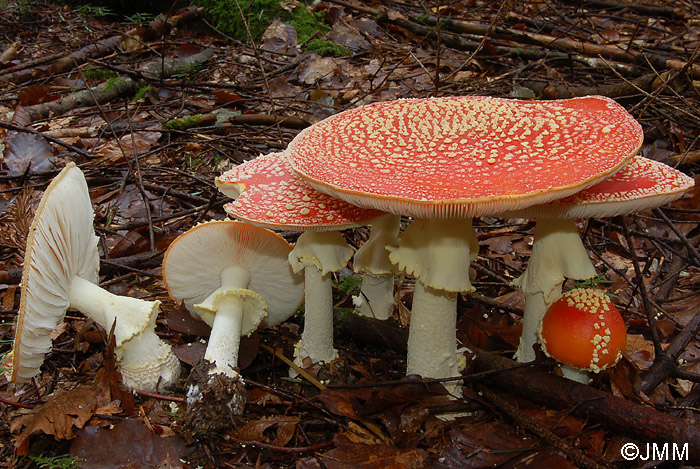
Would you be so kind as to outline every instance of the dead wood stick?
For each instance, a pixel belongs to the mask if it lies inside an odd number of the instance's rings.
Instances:
[[[17,65],[3,69],[1,75],[6,75],[22,70],[51,62],[61,58],[67,54],[64,52],[60,52],[40,57],[35,59],[29,60]]]
[[[632,80],[615,83],[606,83],[595,86],[554,85],[549,82],[529,80],[523,82],[523,86],[527,87],[537,94],[542,96],[547,99],[560,99],[580,96],[599,95],[606,96],[612,98],[627,96],[635,94],[641,89],[649,92],[653,91],[652,85],[657,77],[655,73],[650,73]]]
[[[585,3],[586,8],[597,7],[608,9],[620,9],[632,11],[645,15],[656,17],[660,16],[668,18],[679,18],[684,16],[681,10],[675,10],[672,6],[653,5],[634,2],[621,2],[606,0],[590,0]],[[583,4],[578,0],[564,0],[564,3],[567,3],[578,6]]]
[[[676,336],[668,347],[664,351],[661,355],[656,356],[652,365],[643,375],[641,388],[644,393],[648,394],[669,376],[673,376],[678,370],[679,365],[676,361],[677,357],[682,353],[690,342],[700,331],[700,312],[698,312]]]
[[[643,66],[652,65],[657,68],[676,69],[687,67],[688,73],[694,78],[700,78],[700,66],[656,54],[623,49],[619,47],[592,43],[563,37],[558,37],[530,32],[515,30],[508,28],[459,20],[451,19],[442,21],[446,29],[451,29],[457,32],[478,35],[484,35],[488,33],[490,37],[528,43],[565,52],[574,52],[585,56],[602,57],[629,63],[636,63]],[[435,16],[429,16],[421,19],[427,24],[435,25],[437,20]]]
[[[573,414],[585,419],[599,423],[616,432],[644,442],[663,442],[676,443],[680,446],[688,444],[690,461],[700,462],[700,428],[687,423],[682,419],[668,415],[650,407],[644,406],[579,383],[559,377],[537,368],[505,370],[516,362],[490,352],[478,350],[474,359],[475,369],[482,370],[504,369],[504,372],[489,376],[487,381],[500,388],[517,394],[542,405],[560,409],[570,409]]]
[[[59,139],[45,134],[30,128],[18,126],[13,124],[0,121],[0,127],[9,130],[37,135],[42,137],[51,142],[63,147],[80,155],[86,158],[92,158],[94,155]]]
[[[101,57],[113,52],[127,41],[147,41],[164,35],[171,27],[191,20],[201,16],[202,8],[188,7],[180,11],[166,21],[161,17],[156,17],[146,29],[133,28],[125,33],[109,37],[88,45],[68,55],[60,54],[57,61],[49,65],[37,68],[23,68],[13,72],[0,75],[0,82],[19,84],[34,79],[69,71],[86,62],[91,58]],[[52,55],[56,59],[56,54]]]
[[[484,386],[480,386],[479,389],[488,400],[499,409],[529,431],[539,437],[551,444],[565,455],[567,459],[572,460],[579,468],[600,469],[604,467],[593,460],[584,453],[570,444],[565,440],[555,434],[539,423],[533,418],[519,411],[502,397]]]
[[[128,77],[121,77],[114,80],[110,80],[96,87],[73,93],[58,100],[39,104],[25,108],[32,121],[63,114],[77,107],[83,106],[104,104],[120,97],[133,95],[142,86],[146,84],[146,80],[138,80]],[[165,60],[155,59],[145,64],[141,69],[141,74],[150,79],[165,78],[191,69],[200,66],[213,55],[213,50],[207,49],[196,54],[179,59],[169,59]]]
[[[106,55],[114,51],[122,44],[123,40],[122,36],[113,36],[88,45],[68,55],[61,58],[49,65],[36,68],[27,68],[11,73],[0,75],[0,81],[17,85],[26,82],[30,80],[47,76],[54,74],[66,72],[87,61],[88,57],[97,57]]]

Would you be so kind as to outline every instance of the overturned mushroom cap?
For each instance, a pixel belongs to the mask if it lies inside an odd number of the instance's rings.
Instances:
[[[313,231],[339,230],[367,224],[384,213],[377,210],[359,208],[348,203],[319,192],[309,186],[297,175],[293,173],[291,166],[283,153],[272,153],[247,161],[216,178],[215,182],[220,191],[236,200],[223,206],[230,216],[266,228],[296,231],[315,230]]]
[[[189,310],[211,324],[214,318],[207,313],[208,308],[194,306],[207,304],[212,301],[210,297],[222,284],[222,274],[234,267],[246,271],[249,278],[246,289],[251,290],[263,298],[267,306],[268,315],[262,322],[266,325],[274,325],[287,319],[302,301],[304,288],[302,276],[293,273],[288,261],[292,246],[280,236],[271,231],[242,222],[226,220],[202,223],[175,239],[166,253],[163,265],[164,280],[170,296],[179,302],[183,302]]]
[[[400,100],[376,103],[336,114],[302,131],[290,144],[287,151],[292,166],[313,188],[356,205],[416,217],[463,218],[504,212],[565,197],[592,185],[613,173],[639,151],[643,137],[641,127],[623,108],[609,98],[595,96],[554,101],[529,101],[473,96]]]
[[[76,276],[93,283],[98,283],[99,259],[97,247],[98,240],[93,229],[93,210],[89,197],[76,197],[76,194],[88,194],[88,188],[83,174],[73,163],[69,163],[53,180],[46,189],[37,210],[28,235],[22,281],[22,291],[15,335],[12,375],[12,379],[21,381],[29,379],[37,374],[46,354],[51,348],[51,333],[61,321],[70,305],[69,296],[71,282]]]

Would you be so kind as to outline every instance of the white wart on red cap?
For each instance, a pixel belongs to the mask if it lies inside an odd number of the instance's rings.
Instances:
[[[313,230],[317,231],[336,230],[361,226],[382,215],[381,211],[361,208],[319,192],[309,186],[298,175],[294,174],[288,161],[282,153],[270,153],[245,162],[233,168],[217,178],[215,182],[220,191],[235,200],[225,205],[225,210],[233,217],[266,228],[299,231]]]
[[[561,295],[561,287],[566,277],[581,280],[594,277],[596,272],[581,241],[574,219],[579,218],[618,216],[656,207],[669,203],[679,198],[694,185],[694,179],[662,163],[636,156],[625,166],[613,175],[591,187],[566,198],[506,214],[512,216],[538,219],[535,229],[535,239],[529,264],[524,274],[513,283],[521,287],[526,295],[526,301],[521,342],[516,355],[517,360],[527,362],[535,358],[532,347],[537,341],[536,330],[544,312]]]
[[[371,104],[332,116],[302,131],[290,144],[287,151],[293,168],[314,188],[357,205],[415,217],[469,217],[494,214],[564,197],[596,183],[619,168],[638,152],[643,138],[641,127],[622,107],[609,98],[595,96],[553,101],[528,101],[476,96],[400,100]]]
[[[511,215],[529,217],[572,218],[610,217],[632,213],[661,206],[676,200],[694,186],[694,179],[679,171],[665,164],[636,155],[621,169],[611,176],[591,187],[568,197],[545,204],[533,206]]]
[[[109,332],[115,322],[116,351],[124,383],[128,386],[148,390],[171,387],[179,376],[179,362],[172,352],[170,346],[162,342],[154,332],[159,303],[114,295],[98,286],[99,257],[97,247],[98,239],[93,230],[93,212],[86,181],[81,170],[70,162],[54,179],[46,190],[37,209],[28,236],[22,282],[21,298],[14,343],[12,380],[25,381],[36,375],[51,345],[50,334],[62,320],[67,309],[77,309]]]

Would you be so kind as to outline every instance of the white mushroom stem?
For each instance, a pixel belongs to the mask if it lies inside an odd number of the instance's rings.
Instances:
[[[324,232],[305,232],[298,239],[293,250],[289,253],[289,261],[295,274],[304,268],[305,276],[305,309],[304,328],[301,339],[295,350],[295,363],[302,365],[306,357],[310,358],[312,363],[329,362],[337,357],[337,353],[333,347],[333,318],[332,285],[330,273],[342,269],[353,255],[353,249],[347,245],[341,233],[334,231]]]
[[[442,378],[458,376],[456,328],[457,293],[472,291],[472,287],[469,278],[469,265],[478,253],[478,242],[470,219],[417,219],[412,222],[401,237],[398,248],[390,248],[390,259],[409,274],[413,274],[417,280],[414,294],[408,345],[407,373],[431,378]],[[459,389],[454,382],[454,391],[458,393]]]
[[[332,283],[330,274],[323,274],[315,265],[307,265],[304,270],[306,284],[304,329],[295,355],[298,360],[297,364],[301,365],[305,357],[310,358],[313,363],[330,362],[337,358],[337,352],[333,346],[333,316]]]
[[[157,313],[160,301],[149,301],[123,296],[115,295],[93,283],[76,276],[70,284],[68,299],[70,303],[70,307],[83,313],[109,332],[116,320],[114,331],[117,349],[121,348],[123,343],[142,331],[145,330],[150,321],[152,315]]]
[[[196,308],[214,312],[211,332],[204,358],[215,365],[209,372],[210,376],[221,372],[230,377],[238,376],[236,370],[240,342],[240,338],[243,332],[244,309],[246,296],[253,293],[247,290],[250,280],[250,274],[245,268],[238,266],[231,266],[222,270],[220,276],[221,286],[200,304],[195,305]],[[248,295],[241,295],[244,291]]]
[[[574,220],[568,219],[540,218],[536,223],[532,253],[528,266],[523,275],[513,282],[524,291],[526,302],[522,324],[523,328],[520,343],[515,355],[516,360],[520,362],[528,362],[536,359],[533,347],[537,342],[537,330],[544,314],[549,306],[561,296],[562,286],[566,278],[581,280],[589,279],[596,275],[595,269],[582,242]]]
[[[422,281],[416,281],[414,293],[408,342],[407,367],[407,374],[414,374],[436,378],[454,377],[459,375],[457,360],[456,323],[457,293],[438,290],[425,286]]]
[[[366,316],[384,320],[389,318],[394,304],[394,273],[396,269],[390,260],[387,246],[395,247],[398,243],[398,236],[401,216],[392,214],[387,214],[380,217],[372,223],[369,239],[359,248],[354,257],[354,267],[356,272],[362,273],[362,283],[360,295],[353,299],[357,307],[357,311]]]
[[[237,365],[243,316],[243,308],[242,299],[235,295],[227,295],[226,292],[221,292],[222,297],[218,302],[218,307],[204,358],[215,365],[209,374],[222,373],[232,377],[238,373],[234,369]]]
[[[113,294],[93,283],[80,277],[75,277],[70,284],[68,295],[71,309],[77,310],[93,320],[108,332],[114,327],[114,334],[116,345],[115,352],[118,358],[124,384],[128,387],[152,391],[157,388],[162,389],[170,387],[176,383],[180,370],[179,361],[172,352],[171,347],[159,339],[155,333],[155,323],[160,303],[159,301],[149,301]]]

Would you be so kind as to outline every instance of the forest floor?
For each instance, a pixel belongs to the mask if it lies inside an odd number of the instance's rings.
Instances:
[[[173,239],[201,221],[224,218],[226,197],[216,191],[213,178],[242,161],[285,148],[299,130],[339,111],[369,103],[411,97],[470,95],[547,99],[600,94],[617,100],[641,123],[645,134],[642,155],[672,166],[700,180],[700,8],[693,2],[529,1],[399,2],[321,0],[309,8],[295,1],[281,2],[280,16],[288,22],[266,21],[253,7],[235,36],[214,18],[193,8],[156,17],[141,13],[116,17],[103,7],[6,0],[0,3],[0,146],[0,354],[10,351],[19,304],[21,269],[29,224],[41,193],[66,162],[75,161],[87,176],[100,241],[102,286],[118,294],[163,301],[156,332],[174,348],[183,366],[183,379],[203,354],[209,328],[169,298],[161,274],[162,255]],[[699,185],[668,207],[627,216],[581,223],[581,232],[598,273],[597,284],[613,297],[627,324],[627,349],[618,365],[597,375],[589,386],[576,386],[556,376],[554,363],[541,356],[533,366],[508,361],[518,343],[524,298],[509,282],[523,273],[531,252],[534,220],[486,218],[474,220],[481,248],[470,272],[476,292],[460,297],[457,337],[468,351],[461,399],[445,401],[441,383],[405,378],[405,341],[413,288],[411,278],[402,276],[393,320],[384,325],[349,314],[358,282],[349,268],[335,277],[337,362],[293,380],[283,359],[292,357],[303,320],[300,313],[279,326],[259,330],[241,343],[241,364],[248,399],[242,419],[218,434],[184,437],[172,428],[185,409],[183,385],[173,394],[126,392],[116,384],[117,372],[105,332],[79,313],[70,311],[52,335],[54,345],[36,379],[20,386],[0,377],[0,463],[5,467],[494,467],[642,467],[700,464],[700,254],[700,190]],[[367,228],[344,232],[355,247],[368,238]],[[667,450],[655,461],[642,458],[648,449]],[[460,413],[453,421],[436,417],[447,411]],[[307,11],[317,12],[309,27]]]

